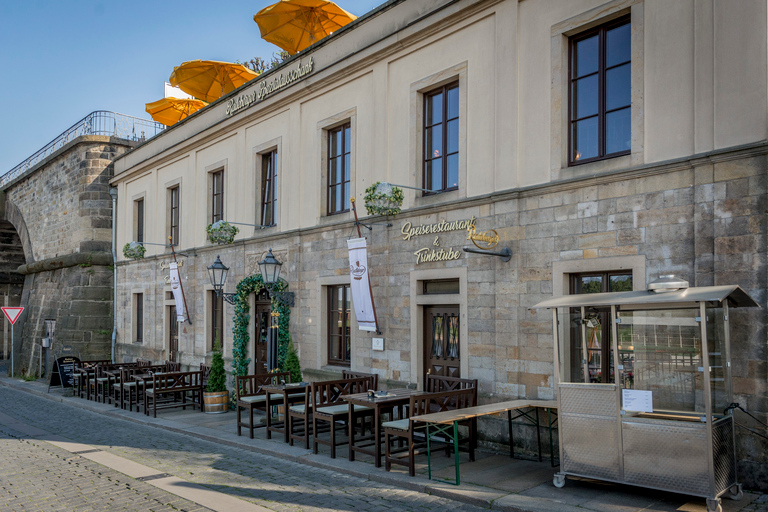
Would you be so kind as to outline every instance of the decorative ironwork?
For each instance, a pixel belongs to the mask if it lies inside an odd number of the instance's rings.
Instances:
[[[160,133],[165,127],[162,123],[107,111],[94,111],[83,118],[42,148],[5,174],[0,179],[0,189],[78,137],[86,135],[98,135],[114,137],[131,141],[142,142]]]

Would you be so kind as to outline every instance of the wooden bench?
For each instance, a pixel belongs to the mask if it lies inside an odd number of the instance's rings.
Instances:
[[[134,404],[137,408],[137,413],[143,402],[143,394],[146,386],[151,386],[147,379],[143,380],[137,380],[133,377],[136,375],[167,371],[167,365],[154,365],[149,367],[129,366],[130,367],[121,366],[120,371],[120,378],[112,386],[112,402],[116,406],[131,411]]]
[[[460,440],[458,430],[458,422],[464,422],[483,416],[507,413],[510,439],[510,457],[514,457],[513,427],[513,419],[524,417],[536,427],[539,453],[539,461],[541,461],[541,451],[540,428],[538,409],[541,408],[546,410],[548,414],[548,423],[551,459],[551,463],[554,468],[554,460],[552,436],[552,428],[557,420],[552,421],[552,412],[557,413],[557,400],[514,400],[505,402],[476,406],[462,409],[410,416],[409,421],[423,423],[426,427],[426,434],[428,462],[428,475],[431,480],[431,461],[429,457],[429,446],[433,433],[443,435],[451,440],[454,446],[456,485],[460,485],[460,479],[458,453]],[[512,417],[512,411],[519,411],[518,416]],[[533,417],[528,412],[531,408],[535,412]]]
[[[254,434],[254,429],[266,426],[265,424],[255,425],[253,413],[255,408],[266,412],[266,394],[262,386],[280,383],[282,379],[290,384],[290,372],[279,372],[268,374],[270,373],[241,376],[236,376],[236,382],[235,391],[237,398],[236,404],[237,418],[237,432],[240,437],[242,427],[249,428],[249,437],[253,440]],[[247,413],[248,423],[242,421],[242,412],[243,408]]]
[[[148,416],[151,407],[153,415],[156,419],[157,409],[181,407],[185,410],[187,406],[198,407],[202,411],[202,376],[200,371],[190,371],[192,372],[153,373],[150,387],[148,378],[144,395],[144,414]]]
[[[408,409],[410,417],[383,423],[385,438],[385,469],[390,472],[392,463],[408,467],[410,476],[415,476],[415,454],[417,447],[415,440],[416,429],[425,428],[417,420],[432,411],[446,411],[450,412],[475,406],[476,394],[476,389],[469,388],[416,395],[411,396]],[[391,438],[399,438],[407,439],[407,447],[395,451],[391,450]],[[474,443],[468,442],[468,449],[470,456],[470,460],[474,460]],[[408,451],[407,461],[393,455]],[[473,425],[470,421],[470,440],[474,437]],[[426,436],[428,457],[430,448],[428,435]]]
[[[377,380],[376,376],[370,374],[363,376],[333,381],[328,381],[313,383],[310,391],[312,399],[311,406],[312,415],[313,453],[318,454],[318,444],[331,446],[331,458],[336,458],[336,447],[349,442],[339,442],[336,436],[336,430],[340,423],[347,428],[355,428],[348,424],[350,416],[349,411],[350,405],[343,401],[344,395],[367,392],[369,390],[374,390],[374,384]],[[353,407],[352,420],[353,424],[360,418],[373,417],[373,408],[356,405]],[[330,432],[330,439],[323,439],[318,435],[322,432]],[[321,424],[328,423],[327,427]]]

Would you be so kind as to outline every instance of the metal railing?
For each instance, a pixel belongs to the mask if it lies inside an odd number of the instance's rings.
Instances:
[[[0,188],[23,174],[28,170],[78,137],[86,135],[100,135],[114,137],[127,140],[142,142],[160,133],[165,127],[162,123],[107,111],[94,111],[76,123],[41,149],[0,177]]]

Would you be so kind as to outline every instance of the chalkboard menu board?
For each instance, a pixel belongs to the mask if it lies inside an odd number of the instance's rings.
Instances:
[[[74,370],[77,364],[80,363],[80,359],[73,356],[64,356],[55,360],[51,374],[51,380],[49,387],[53,386],[72,387]]]

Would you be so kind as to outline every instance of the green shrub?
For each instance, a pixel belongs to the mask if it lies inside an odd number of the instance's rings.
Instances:
[[[214,350],[210,373],[208,379],[206,389],[207,392],[222,392],[227,391],[226,382],[226,376],[220,344],[217,342],[214,346]]]
[[[285,366],[285,371],[289,371],[291,375],[291,382],[302,382],[302,376],[300,364],[298,356],[295,350],[292,341],[288,347],[288,352],[286,357]]]

